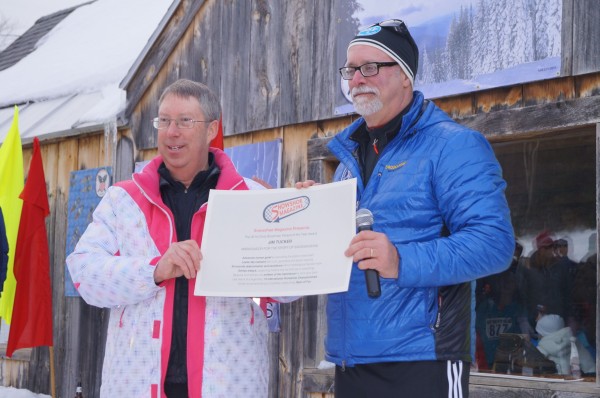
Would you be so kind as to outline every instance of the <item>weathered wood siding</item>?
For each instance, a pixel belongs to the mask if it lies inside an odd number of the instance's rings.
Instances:
[[[181,0],[126,86],[128,102],[125,114],[130,131],[123,131],[115,149],[102,132],[41,143],[52,215],[47,220],[51,258],[54,310],[55,367],[58,397],[72,396],[78,379],[82,381],[86,397],[98,397],[105,339],[106,311],[89,307],[80,298],[64,298],[64,285],[67,209],[70,171],[112,164],[117,181],[128,177],[135,161],[148,160],[156,154],[156,132],[150,124],[158,109],[158,97],[164,87],[180,76],[204,82],[220,95],[224,110],[225,146],[232,146],[283,138],[283,184],[287,186],[310,177],[318,181],[330,181],[336,162],[324,147],[327,141],[353,120],[353,116],[332,118],[337,85],[337,58],[345,49],[337,45],[337,35],[348,36],[354,28],[351,16],[356,5],[352,0],[319,1],[315,0],[282,1],[276,0]],[[562,77],[543,81],[436,99],[436,103],[460,122],[484,132],[491,141],[516,140],[584,128],[600,121],[600,8],[595,0],[563,0]],[[316,370],[323,355],[324,315],[325,296],[314,296],[281,306],[282,332],[271,336],[273,366],[271,398],[297,397],[332,398],[333,378],[331,371]],[[19,351],[23,360],[0,358],[0,384],[27,388],[36,392],[49,393],[49,357],[47,347]],[[561,384],[511,381],[501,384],[474,377],[471,386],[472,396],[530,396],[591,397],[579,383]],[[25,168],[29,166],[31,147],[25,149]],[[600,172],[596,161],[596,179]]]
[[[106,333],[107,311],[85,304],[80,297],[65,297],[65,258],[69,180],[71,171],[104,166],[113,166],[111,154],[113,150],[110,144],[111,140],[106,140],[103,131],[93,134],[61,140],[56,140],[42,143],[41,148],[50,207],[50,215],[46,220],[50,251],[50,260],[53,307],[53,328],[55,377],[57,397],[68,397],[73,395],[78,381],[82,381],[87,397],[95,397],[99,396],[100,378]],[[13,359],[0,358],[0,385],[22,387],[39,393],[50,394],[50,362],[49,350],[46,346],[37,348],[18,350]],[[25,173],[27,173],[32,152],[31,145],[27,145],[23,151]]]
[[[596,0],[563,0],[562,50],[563,55],[562,64],[562,75],[578,75],[598,71],[600,68],[600,41],[596,39],[600,36],[600,8]]]
[[[281,2],[273,0],[245,0],[199,1],[182,1],[163,31],[135,74],[126,83],[128,98],[126,114],[129,119],[138,149],[153,148],[156,135],[149,122],[156,113],[158,96],[163,88],[178,77],[184,77],[204,82],[219,94],[224,110],[224,135],[230,135],[331,118],[338,86],[337,63],[339,54],[346,50],[339,45],[338,37],[342,37],[342,42],[350,39],[356,23],[351,16],[358,4],[351,0]],[[563,54],[561,72],[563,76],[580,75],[600,70],[600,42],[594,38],[600,37],[599,8],[593,0],[564,0],[562,31]],[[503,88],[496,95],[504,93],[510,97],[514,88]],[[533,117],[530,125],[540,120]]]
[[[157,113],[158,97],[165,86],[180,77],[204,82],[220,96],[224,111],[223,116],[224,132],[226,136],[331,118],[333,114],[334,100],[337,90],[337,36],[342,32],[347,34],[353,30],[351,14],[356,6],[354,1],[335,0],[326,2],[311,0],[285,2],[270,0],[241,1],[225,0],[221,1],[183,1],[157,40],[157,44],[149,51],[143,64],[127,84],[128,100],[126,115],[130,120],[137,148],[143,149],[155,147],[156,134],[151,125],[151,120]],[[189,25],[185,32],[180,27],[185,24]]]

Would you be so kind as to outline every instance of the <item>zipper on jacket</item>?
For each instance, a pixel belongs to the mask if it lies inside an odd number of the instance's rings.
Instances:
[[[438,296],[438,309],[436,319],[436,321],[434,325],[434,331],[436,331],[439,329],[441,322],[441,317],[442,301],[442,297],[440,296]]]
[[[173,242],[174,230],[174,219],[172,219],[168,211],[159,204],[154,201],[141,185],[137,182],[135,178],[135,173],[132,179],[135,184],[140,190],[143,196],[152,204],[162,211],[165,215],[169,221],[169,245]],[[161,252],[161,257],[163,254]]]

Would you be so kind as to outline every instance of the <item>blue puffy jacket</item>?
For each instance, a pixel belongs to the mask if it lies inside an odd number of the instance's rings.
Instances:
[[[431,360],[456,360],[471,361],[474,344],[474,281],[478,278],[502,271],[508,267],[514,250],[514,236],[504,192],[506,186],[501,169],[489,144],[484,136],[455,122],[419,92],[415,91],[415,97],[410,109],[403,118],[400,131],[383,150],[368,183],[364,186],[357,158],[358,145],[350,137],[365,120],[359,119],[332,139],[328,149],[341,161],[334,177],[336,181],[356,177],[358,207],[370,209],[374,217],[373,231],[384,232],[396,247],[400,257],[399,279],[381,279],[381,297],[373,299],[367,296],[364,273],[353,264],[349,291],[329,295],[327,307],[328,330],[326,340],[326,359],[342,366],[379,362]]]

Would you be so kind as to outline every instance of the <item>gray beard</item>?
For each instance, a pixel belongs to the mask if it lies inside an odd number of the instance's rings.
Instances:
[[[375,98],[370,100],[361,100],[353,103],[355,111],[362,116],[368,116],[380,111],[384,106],[379,98]]]

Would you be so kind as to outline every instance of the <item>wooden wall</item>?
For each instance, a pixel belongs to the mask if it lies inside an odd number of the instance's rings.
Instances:
[[[598,71],[600,68],[600,43],[597,39],[600,33],[600,8],[596,0],[563,0],[562,16],[563,20],[562,36],[561,40],[562,44],[562,64],[561,73],[563,76],[572,75],[578,75]]]
[[[357,2],[351,0],[307,0],[290,1],[268,0],[181,0],[136,70],[124,85],[128,93],[125,116],[131,131],[122,131],[115,149],[101,132],[41,143],[52,213],[47,220],[51,257],[54,309],[55,366],[58,397],[72,396],[77,381],[81,379],[86,397],[98,397],[104,346],[106,311],[85,305],[80,298],[64,298],[65,245],[70,171],[109,165],[115,166],[117,181],[131,174],[134,161],[147,160],[156,154],[156,133],[149,122],[157,113],[158,96],[166,85],[178,78],[183,77],[204,82],[220,95],[224,110],[225,146],[231,146],[283,138],[284,186],[308,178],[329,182],[335,163],[324,146],[328,140],[353,120],[352,116],[332,118],[337,82],[337,54],[336,35],[348,35],[356,26],[351,16]],[[436,103],[460,122],[484,132],[491,141],[518,140],[589,126],[600,121],[600,27],[600,8],[595,0],[563,0],[563,43],[562,78],[437,99]],[[332,398],[332,372],[316,370],[323,356],[324,296],[306,298],[281,307],[282,332],[274,338],[277,382],[270,393],[271,398],[297,397]],[[49,394],[48,348],[35,348],[20,361],[0,358],[0,381]],[[498,388],[476,378],[471,389],[485,391],[491,397]],[[26,169],[32,149],[25,148]],[[563,389],[556,396],[574,396]],[[539,383],[534,389],[545,390]]]
[[[356,22],[350,17],[356,5],[354,0],[334,0],[325,2],[316,0],[284,1],[274,0],[235,1],[230,0],[214,1],[182,1],[180,5],[135,74],[125,84],[128,94],[126,116],[130,121],[137,148],[142,149],[155,147],[156,134],[149,121],[157,114],[159,94],[166,85],[181,77],[204,82],[220,96],[224,110],[223,117],[224,131],[226,136],[327,119],[333,115],[334,100],[338,85],[336,36],[344,33],[351,38]]]
[[[338,56],[346,50],[337,43],[350,41],[357,27],[357,21],[351,17],[358,4],[353,0],[334,0],[326,2],[315,0],[301,0],[293,2],[283,2],[276,0],[260,0],[186,1],[182,0],[156,41],[140,63],[140,67],[123,84],[128,93],[128,102],[125,116],[129,119],[138,149],[153,148],[156,137],[149,121],[156,115],[158,95],[167,84],[180,77],[204,82],[220,96],[224,111],[224,130],[226,136],[333,118],[334,101],[339,90],[337,68]],[[563,0],[562,47],[561,75],[576,76],[600,70],[600,42],[594,38],[600,37],[600,8],[594,0]],[[507,88],[496,95],[507,95],[507,100],[515,95],[514,88]],[[549,123],[540,117],[531,120],[530,124],[542,121],[541,129]],[[555,97],[552,91],[541,96]],[[514,103],[500,106],[520,106]],[[469,106],[465,101],[460,107]]]
[[[86,397],[97,397],[100,384],[100,372],[103,358],[107,316],[106,310],[86,305],[80,297],[65,297],[65,258],[68,196],[70,175],[71,171],[112,165],[111,148],[107,144],[112,140],[105,140],[103,132],[42,143],[41,149],[50,207],[50,215],[46,220],[49,241],[53,308],[53,329],[55,376],[57,396],[66,397],[74,395],[77,382],[81,380]],[[13,359],[0,358],[0,384],[7,386],[23,387],[38,393],[50,394],[50,370],[49,349],[45,347],[17,350]],[[25,172],[27,174],[32,151],[31,145],[26,145],[23,152]]]

